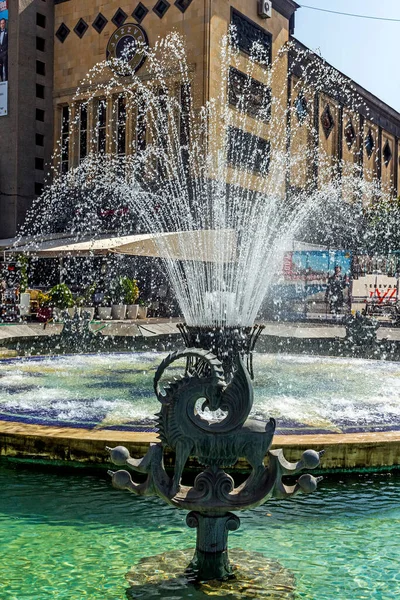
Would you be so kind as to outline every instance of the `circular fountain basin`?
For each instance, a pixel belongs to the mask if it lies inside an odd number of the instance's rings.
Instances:
[[[105,446],[124,445],[129,448],[133,456],[144,456],[150,443],[158,442],[155,417],[160,407],[152,388],[154,372],[165,355],[155,352],[140,353],[81,355],[1,360],[0,391],[0,454],[22,458],[110,464]],[[273,416],[278,422],[272,448],[283,448],[287,459],[296,463],[305,449],[325,450],[321,469],[354,470],[392,468],[400,465],[400,363],[359,359],[315,357],[292,355],[257,354],[254,361],[255,379],[252,418],[266,421]],[[240,458],[235,469],[248,470],[248,463]],[[167,450],[165,454],[167,464],[172,464],[174,456]],[[172,376],[182,372],[183,364],[170,371]],[[199,468],[195,460],[189,460],[187,467]]]
[[[154,432],[156,427],[154,414],[160,409],[152,388],[153,374],[165,354],[139,353],[58,356],[50,358],[27,358],[1,361],[0,390],[0,420],[52,426],[94,429],[116,429],[124,431]],[[277,434],[311,434],[383,432],[400,429],[400,363],[359,359],[316,357],[288,355],[256,354],[254,362],[255,376],[252,418],[264,420],[274,417],[277,421]]]
[[[40,472],[6,463],[0,469],[0,597],[70,600],[123,599],[129,585],[126,577],[143,558],[194,547],[194,532],[185,526],[185,511],[174,510],[153,497],[144,499],[111,488],[111,483],[101,471],[95,474],[81,470],[69,474],[47,470]],[[365,599],[379,598],[387,600],[396,599],[400,596],[400,581],[398,557],[400,553],[400,473],[337,477],[327,476],[314,494],[285,501],[274,500],[241,516],[242,525],[238,531],[230,534],[230,547],[263,554],[268,560],[276,561],[295,577],[296,597],[310,600]],[[200,600],[196,589],[166,583],[163,594],[154,597],[152,582],[157,579],[157,572],[147,572],[142,598],[173,598],[177,600]]]

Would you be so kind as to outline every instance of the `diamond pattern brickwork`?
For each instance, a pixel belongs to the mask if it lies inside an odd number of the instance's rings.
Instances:
[[[128,15],[120,8],[118,8],[111,20],[117,28],[123,25],[126,20]]]
[[[175,2],[175,6],[183,13],[185,12],[192,2],[194,0],[176,0]]]
[[[153,10],[157,15],[160,18],[162,18],[170,7],[169,1],[165,0],[158,0],[158,1],[154,7]]]
[[[389,140],[386,140],[386,142],[383,149],[383,155],[384,163],[386,167],[388,166],[392,158],[392,152]]]
[[[55,35],[61,43],[64,43],[70,32],[70,29],[64,24],[66,23],[62,23],[57,30]]]
[[[354,142],[356,137],[356,133],[353,124],[351,120],[349,120],[346,125],[345,127],[344,134],[345,139],[348,149],[350,150]]]
[[[88,24],[81,17],[74,28],[74,31],[79,38],[82,38],[83,36],[86,32],[88,28]]]
[[[132,15],[136,21],[140,24],[143,20],[149,11],[150,10],[146,7],[140,2],[139,3],[136,7],[132,13]]]
[[[102,32],[108,21],[105,16],[101,13],[99,13],[95,19],[92,24],[92,26],[99,34]]]
[[[365,146],[368,157],[369,158],[370,158],[373,152],[375,146],[374,137],[373,137],[371,129],[369,129],[368,133],[365,140]]]
[[[333,118],[329,104],[327,104],[321,116],[321,122],[324,133],[327,139],[328,139],[335,125],[335,122]]]

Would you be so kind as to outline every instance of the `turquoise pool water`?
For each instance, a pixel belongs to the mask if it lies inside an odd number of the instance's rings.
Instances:
[[[58,426],[116,428],[140,430],[154,430],[154,413],[160,409],[151,386],[155,370],[165,355],[153,352],[140,353],[81,355],[0,361],[0,419]],[[279,433],[298,433],[380,431],[400,428],[400,363],[396,362],[357,359],[265,354],[256,354],[254,362],[255,369],[253,418],[268,420],[270,416],[276,417]]]
[[[130,567],[142,557],[193,545],[194,535],[184,524],[185,513],[165,506],[156,499],[139,499],[129,494],[112,489],[106,474],[101,471],[95,474],[82,469],[69,474],[62,471],[39,471],[9,463],[0,465],[0,600],[84,600],[124,600],[126,585],[124,576]],[[400,473],[392,473],[339,479],[327,476],[316,493],[308,497],[299,497],[290,501],[272,501],[256,510],[243,514],[241,528],[230,536],[230,546],[259,552],[276,559],[295,573],[297,584],[297,598],[311,600],[392,600],[400,598]]]

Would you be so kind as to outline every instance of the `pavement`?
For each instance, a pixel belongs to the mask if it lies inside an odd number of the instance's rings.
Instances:
[[[103,335],[117,336],[152,337],[179,333],[176,326],[182,319],[170,319],[153,318],[142,321],[93,321],[91,327],[94,332],[98,331]],[[265,322],[265,328],[261,335],[278,336],[284,338],[315,339],[345,338],[345,327],[339,324],[326,323],[282,322]],[[33,322],[25,323],[0,323],[0,346],[2,340],[9,340],[15,338],[39,337],[56,335],[61,332],[63,325],[59,323],[53,323],[45,324]],[[377,339],[387,339],[400,342],[400,328],[384,326],[377,330]]]

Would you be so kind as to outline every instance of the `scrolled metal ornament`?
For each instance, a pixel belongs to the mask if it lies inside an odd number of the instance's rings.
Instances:
[[[282,450],[270,450],[276,425],[274,418],[266,422],[248,419],[253,401],[253,390],[249,374],[239,354],[236,359],[236,368],[228,385],[224,378],[224,371],[220,360],[210,351],[192,348],[168,355],[162,362],[154,376],[154,389],[162,410],[157,414],[160,442],[151,445],[147,454],[142,459],[133,459],[125,447],[108,448],[111,459],[118,466],[125,466],[134,471],[147,474],[146,482],[136,483],[127,470],[109,471],[114,486],[142,496],[156,495],[172,506],[189,511],[187,525],[197,530],[196,552],[191,565],[195,570],[199,580],[221,579],[232,575],[228,557],[228,532],[239,528],[240,520],[230,511],[241,511],[261,505],[271,497],[288,498],[300,493],[310,493],[315,490],[320,479],[307,474],[301,475],[292,487],[283,483],[282,477],[318,467],[322,452],[307,449],[298,463],[290,463],[284,458]],[[246,458],[252,468],[251,474],[241,486],[235,487],[234,479],[222,469],[233,466],[240,456]],[[160,382],[167,368],[182,358],[195,367],[162,388]],[[182,472],[190,455],[207,468],[196,477],[193,486],[181,485]],[[171,480],[164,467],[163,456],[166,446],[176,452],[175,470]],[[212,411],[224,411],[218,422],[207,421],[196,409],[200,401]],[[267,467],[263,462],[268,456]]]

